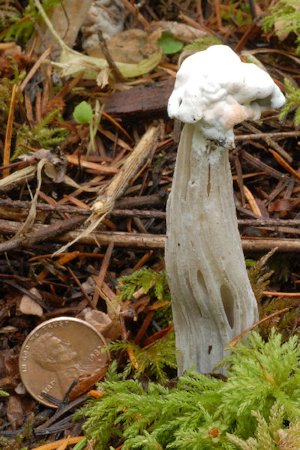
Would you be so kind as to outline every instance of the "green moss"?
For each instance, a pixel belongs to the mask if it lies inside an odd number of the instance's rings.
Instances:
[[[167,284],[166,275],[164,271],[158,272],[146,267],[132,273],[132,274],[121,277],[119,280],[118,288],[120,292],[120,295],[123,300],[127,299],[131,299],[133,295],[138,289],[142,288],[145,294],[149,294],[156,297],[159,300],[170,298],[169,289]]]
[[[28,4],[22,11],[12,4],[13,2],[9,3],[9,1],[1,7],[0,18],[0,24],[2,29],[5,29],[0,34],[0,39],[7,41],[16,41],[20,43],[26,43],[30,37],[34,29],[35,24],[39,18],[39,14],[34,2],[34,0],[29,0]],[[47,11],[60,3],[60,0],[43,0],[43,8]]]
[[[21,155],[29,152],[28,147],[39,145],[39,147],[50,149],[55,147],[61,143],[66,139],[68,132],[65,128],[59,127],[49,126],[54,119],[60,121],[60,109],[55,109],[44,117],[38,125],[31,129],[28,125],[25,124],[21,125],[17,132],[16,145],[12,159],[15,159]]]
[[[185,449],[189,450],[256,448],[261,450],[277,448],[296,449],[297,447],[276,446],[280,439],[290,442],[293,438],[299,449],[300,405],[300,351],[296,337],[290,338],[288,342],[283,343],[280,335],[272,331],[269,341],[265,342],[256,332],[249,337],[247,344],[240,342],[224,362],[228,368],[228,380],[224,381],[191,371],[182,376],[174,388],[170,388],[151,382],[146,387],[134,380],[122,380],[115,374],[98,385],[103,397],[98,400],[90,400],[78,414],[86,420],[84,427],[88,438],[93,440],[95,450],[102,450],[123,444],[123,449]],[[258,446],[244,447],[251,442]]]
[[[279,38],[284,38],[288,34],[292,33],[296,35],[296,51],[299,55],[300,51],[300,19],[299,0],[279,0],[272,6],[264,19],[263,17],[262,23],[263,29],[266,31],[274,30],[276,34]]]
[[[284,82],[286,90],[285,93],[286,99],[286,103],[282,108],[280,112],[279,118],[283,121],[290,112],[294,112],[294,125],[299,127],[300,123],[300,89],[296,86],[289,80],[285,78]]]
[[[126,366],[123,374],[125,378],[129,375],[136,379],[145,378],[146,377],[164,384],[168,381],[169,377],[170,369],[177,369],[174,332],[169,332],[167,335],[145,348],[142,348],[131,342],[117,342],[113,343],[108,347],[112,351],[122,351],[132,355],[132,357]]]

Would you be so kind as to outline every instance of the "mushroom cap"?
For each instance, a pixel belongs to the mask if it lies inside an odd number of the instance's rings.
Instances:
[[[285,103],[285,97],[267,72],[252,63],[243,63],[230,47],[223,45],[214,45],[205,50],[194,54],[185,59],[177,73],[175,86],[168,103],[168,113],[171,118],[176,118],[186,123],[196,123],[200,121],[207,138],[219,140],[233,135],[232,129],[234,125],[246,119],[260,119],[261,112],[280,107]]]

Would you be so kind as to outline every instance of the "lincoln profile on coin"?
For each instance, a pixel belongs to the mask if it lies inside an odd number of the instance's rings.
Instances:
[[[53,373],[53,374],[57,379],[59,389],[62,396],[66,393],[73,381],[76,381],[81,375],[86,374],[86,370],[79,366],[80,358],[76,350],[73,348],[68,340],[64,340],[56,336],[49,332],[48,332],[34,342],[34,359],[36,363],[46,370]]]

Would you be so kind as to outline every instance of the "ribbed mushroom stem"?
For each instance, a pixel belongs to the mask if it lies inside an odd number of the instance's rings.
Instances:
[[[253,324],[257,317],[257,305],[247,274],[238,228],[233,195],[232,180],[228,156],[228,150],[203,136],[200,123],[193,125],[185,124],[181,136],[172,188],[167,207],[167,227],[166,266],[171,293],[178,357],[179,374],[192,367],[201,372],[211,372],[214,365],[223,358],[226,345],[231,339]]]

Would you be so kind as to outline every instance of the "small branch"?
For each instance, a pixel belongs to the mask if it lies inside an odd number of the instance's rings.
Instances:
[[[271,138],[281,138],[283,139],[291,137],[296,137],[300,136],[300,130],[296,130],[294,131],[282,132],[258,133],[248,134],[236,135],[235,140],[238,141],[251,140],[255,140]]]
[[[48,305],[40,298],[38,296],[34,295],[34,293],[24,287],[20,285],[16,282],[12,280],[7,279],[3,279],[3,282],[8,285],[12,287],[20,292],[24,295],[28,296],[29,297],[35,302],[43,308],[44,310],[49,311],[50,309]]]
[[[79,288],[83,296],[86,300],[88,304],[92,307],[92,303],[90,298],[87,294],[87,292],[83,289],[82,285],[79,280],[78,278],[71,268],[68,266],[67,268],[72,277],[76,284]]]
[[[25,248],[30,247],[35,244],[39,242],[43,242],[49,239],[54,239],[59,235],[80,225],[84,220],[84,216],[77,216],[67,220],[56,222],[51,225],[37,225],[33,226],[33,231],[30,233],[22,235],[19,235],[5,242],[0,243],[0,253],[6,252],[18,248]],[[0,221],[0,229],[3,224],[4,228],[3,233],[8,234],[13,234],[19,231],[20,227],[20,223],[16,222],[4,221]],[[6,225],[3,223],[6,222]]]
[[[166,215],[165,211],[155,210],[143,210],[134,208],[137,206],[153,206],[157,205],[161,202],[162,198],[157,195],[150,196],[145,196],[128,198],[128,205],[126,197],[115,203],[117,208],[113,209],[110,214],[111,216],[120,217],[136,217],[148,219],[148,218],[165,219]],[[14,215],[17,222],[19,217],[22,221],[25,214],[26,216],[32,202],[6,199],[0,199],[0,219],[12,219],[12,210],[18,210]],[[284,227],[288,226],[295,227],[300,227],[300,219],[276,219],[258,218],[256,219],[239,219],[238,222],[239,226],[268,227]],[[75,214],[78,216],[90,216],[90,210],[71,206],[58,204],[54,206],[43,203],[38,203],[36,206],[37,211],[52,212],[54,216],[64,214]],[[133,209],[129,209],[132,205]]]
[[[63,243],[68,242],[79,237],[83,232],[82,228],[75,231],[68,231],[66,230],[76,228],[84,221],[84,216],[77,217],[57,222],[52,225],[37,224],[33,226],[33,232],[27,235],[10,241],[0,243],[0,253],[1,253],[21,247],[23,248],[32,246],[39,242],[53,241]],[[79,244],[88,244],[95,245],[95,242],[105,246],[111,243],[116,247],[143,249],[164,249],[166,240],[166,236],[161,234],[138,234],[122,232],[94,232],[87,236],[86,235],[80,238]],[[300,239],[246,238],[242,238],[242,246],[244,251],[255,252],[266,252],[278,246],[278,252],[296,253],[300,252]],[[5,234],[14,234],[20,227],[20,223],[7,220],[0,220],[0,233]]]
[[[292,162],[292,157],[276,142],[272,139],[271,138],[269,134],[267,132],[267,135],[263,137],[268,146],[272,147],[275,150],[287,161],[290,163]],[[260,132],[256,127],[251,124],[247,122],[246,121],[245,126],[247,128],[255,134],[261,133]]]
[[[149,196],[131,197],[124,197],[118,201],[116,201],[116,208],[110,214],[117,216],[132,216],[136,215],[138,217],[154,217],[165,218],[165,212],[161,211],[146,211],[137,209],[133,209],[142,206],[156,206],[162,204],[164,198],[159,195],[147,195]],[[90,214],[90,209],[58,204],[58,202],[55,206],[44,203],[38,203],[36,207],[38,211],[52,212],[54,214],[60,214],[65,213],[89,216]],[[32,202],[7,199],[0,198],[0,218],[11,218],[5,215],[5,207],[9,211],[16,209],[19,210],[24,210],[27,216],[27,214]],[[23,212],[20,213],[23,219]],[[288,222],[283,221],[282,225]],[[15,215],[17,215],[19,211],[17,211]]]
[[[249,2],[250,13],[253,20],[256,19],[257,15],[256,10],[255,0],[249,0],[248,4]]]
[[[277,170],[269,166],[251,154],[243,150],[241,153],[241,157],[252,165],[252,166],[265,172],[270,176],[276,179],[281,180],[285,177],[286,177],[286,174],[284,174]]]
[[[294,176],[296,180],[300,181],[300,177],[299,173],[290,166],[280,154],[275,151],[271,149],[268,149],[271,154],[273,155],[277,162],[293,176]]]
[[[296,298],[300,299],[300,293],[298,292],[286,292],[268,291],[263,291],[263,295],[265,296],[272,297],[283,297],[292,298]]]
[[[113,59],[108,48],[106,41],[103,36],[103,34],[101,30],[99,30],[98,33],[98,38],[100,43],[101,49],[108,64],[108,65],[111,69],[117,81],[119,81],[124,82],[125,80],[124,76],[122,74]]]
[[[149,23],[144,17],[138,10],[135,6],[131,4],[129,0],[122,0],[122,2],[125,8],[134,16],[136,16],[137,19],[144,28],[147,28],[149,25]]]

